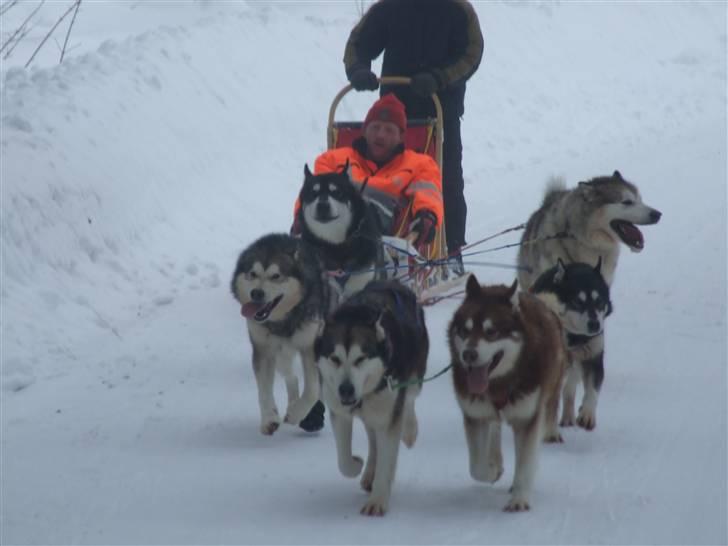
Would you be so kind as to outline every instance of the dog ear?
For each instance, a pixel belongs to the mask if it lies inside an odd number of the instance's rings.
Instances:
[[[304,166],[304,173],[305,179],[307,179],[313,176],[311,172],[307,163]]]
[[[607,305],[607,310],[605,316],[606,317],[612,314],[613,310],[613,306],[611,300],[608,300]]]
[[[466,288],[466,298],[473,298],[478,296],[481,292],[481,287],[475,275],[471,273],[467,281]]]
[[[566,271],[565,270],[565,264],[559,257],[557,260],[556,272],[553,278],[554,284],[562,284]]]
[[[594,266],[594,271],[599,274],[601,273],[602,258],[601,254],[598,259],[598,261],[595,267]]]
[[[507,295],[508,299],[509,299],[514,310],[518,310],[520,296],[518,290],[518,281],[516,278],[513,283],[508,290]]]
[[[615,179],[620,181],[624,181],[624,180],[621,174],[618,170],[615,170],[612,176]]]

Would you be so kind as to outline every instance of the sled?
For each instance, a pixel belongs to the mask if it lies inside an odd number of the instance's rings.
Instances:
[[[411,287],[416,293],[421,301],[425,301],[460,284],[462,279],[454,278],[447,264],[447,255],[444,220],[437,229],[434,240],[429,244],[415,249],[409,231],[409,225],[412,220],[411,202],[396,215],[392,232],[383,237],[383,244],[395,261],[399,269],[388,278],[396,278]],[[435,160],[442,173],[443,115],[438,96],[434,93],[431,97],[435,106],[436,117],[424,119],[408,119],[404,140],[405,148],[429,155]],[[332,149],[351,145],[362,133],[364,121],[335,121],[336,110],[342,98],[354,88],[349,83],[334,98],[329,111],[327,131],[327,149]],[[384,77],[379,79],[380,85],[410,85],[411,79],[407,77]]]

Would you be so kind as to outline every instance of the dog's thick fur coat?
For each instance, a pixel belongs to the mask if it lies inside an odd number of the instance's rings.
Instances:
[[[420,381],[425,375],[429,343],[423,312],[411,290],[394,281],[374,281],[341,305],[326,322],[324,332],[316,343],[316,356],[322,379],[322,398],[329,408],[336,444],[339,469],[344,476],[356,478],[362,470],[361,487],[372,494],[360,511],[366,515],[382,515],[387,511],[397,462],[400,440],[410,448],[416,440],[418,427],[414,404],[421,389]],[[369,451],[365,466],[361,458],[352,454],[352,429],[354,416],[362,420],[369,440]]]
[[[510,500],[504,508],[508,511],[528,510],[538,451],[545,424],[547,441],[559,441],[556,423],[560,385],[566,362],[566,352],[561,324],[555,314],[532,294],[516,292],[517,285],[481,286],[473,274],[467,281],[465,298],[449,325],[448,337],[453,367],[452,375],[456,397],[462,411],[469,454],[470,474],[477,481],[495,482],[503,472],[500,438],[500,422],[502,418],[513,428],[515,443],[515,471]]]

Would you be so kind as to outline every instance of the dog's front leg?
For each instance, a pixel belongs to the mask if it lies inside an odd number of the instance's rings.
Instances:
[[[377,446],[376,439],[376,431],[370,426],[365,425],[368,441],[368,452],[366,464],[360,483],[361,487],[366,491],[371,492],[376,469]]]
[[[278,428],[280,424],[280,419],[274,398],[273,389],[275,374],[275,359],[254,346],[253,355],[253,368],[257,386],[261,420],[260,430],[263,435],[272,435]]]
[[[500,424],[481,419],[475,419],[464,415],[464,425],[469,454],[469,464],[470,474],[473,479],[490,483],[497,481],[503,472],[502,457],[500,446]],[[497,427],[498,431],[492,430]]]
[[[362,515],[375,516],[383,516],[387,511],[390,497],[392,484],[394,480],[397,461],[402,431],[402,419],[398,419],[388,427],[375,429],[376,443],[376,469],[372,486],[372,491],[368,500],[361,510]]]
[[[576,425],[575,414],[575,403],[576,389],[581,372],[581,364],[577,361],[573,361],[567,369],[564,383],[562,391],[562,416],[559,424],[563,427],[569,427]]]
[[[303,391],[301,397],[289,403],[285,418],[285,422],[293,424],[299,424],[302,419],[306,417],[316,402],[319,398],[320,389],[318,371],[316,366],[313,348],[301,351],[301,357],[303,368]]]
[[[341,473],[347,477],[357,477],[361,471],[363,464],[362,458],[352,455],[352,435],[353,421],[350,416],[339,414],[331,410],[331,422],[336,444],[338,466]]]
[[[541,433],[542,409],[530,422],[523,423],[517,422],[513,424],[515,451],[515,470],[513,483],[511,489],[511,497],[508,503],[504,508],[505,511],[523,511],[530,510],[529,499],[536,470],[538,450],[541,439]]]
[[[604,377],[604,352],[602,351],[594,357],[581,362],[583,377],[584,395],[577,419],[577,424],[581,427],[587,430],[593,430],[596,426],[596,409],[599,393]]]

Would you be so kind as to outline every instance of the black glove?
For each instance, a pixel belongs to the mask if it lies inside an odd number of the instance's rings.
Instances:
[[[379,82],[377,77],[370,69],[362,68],[354,71],[350,76],[349,80],[355,90],[359,91],[370,90],[376,90],[379,86]]]
[[[434,239],[436,234],[437,218],[431,211],[423,209],[417,212],[409,227],[410,233],[416,233],[417,237],[414,242],[415,247],[419,247],[423,245],[431,243]]]
[[[431,73],[427,72],[423,72],[414,75],[411,79],[411,87],[415,94],[424,97],[429,97],[439,89],[439,84],[437,78]]]

